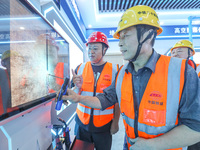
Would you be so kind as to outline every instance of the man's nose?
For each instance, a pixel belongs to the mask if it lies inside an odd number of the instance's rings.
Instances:
[[[118,46],[121,47],[123,46],[123,41],[124,40],[120,39],[119,40]]]
[[[88,52],[90,53],[94,53],[94,50],[93,49],[89,49]]]

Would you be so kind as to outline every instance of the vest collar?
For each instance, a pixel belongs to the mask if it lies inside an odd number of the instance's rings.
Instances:
[[[144,67],[144,68],[150,69],[154,74],[155,70],[156,64],[160,56],[160,54],[158,54],[153,48],[153,52],[147,63]],[[129,62],[125,70],[126,73],[130,72],[131,74],[132,72],[134,68],[134,67],[132,63],[133,62]]]

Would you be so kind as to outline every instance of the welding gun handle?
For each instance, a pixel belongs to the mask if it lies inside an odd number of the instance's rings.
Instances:
[[[63,102],[62,97],[62,95],[66,95],[67,91],[67,87],[68,87],[67,85],[66,89],[63,94],[60,92],[58,98],[57,103],[55,108],[58,112],[60,110]]]
[[[63,102],[63,100],[61,100],[57,101],[57,103],[55,108],[58,112],[60,110]]]
[[[69,78],[66,78],[63,84],[59,93],[58,100],[57,98],[57,103],[55,108],[56,110],[60,110],[63,102],[62,97],[62,95],[65,95],[67,91],[68,86]]]

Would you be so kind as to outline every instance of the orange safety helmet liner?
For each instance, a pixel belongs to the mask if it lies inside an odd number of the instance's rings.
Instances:
[[[98,43],[96,42],[100,43],[98,42],[102,43],[106,44],[109,48],[107,37],[104,33],[97,31],[95,32],[94,32],[89,36],[88,41],[86,44],[87,47],[88,45],[88,43]]]
[[[126,10],[122,16],[118,24],[117,30],[114,34],[113,37],[117,39],[119,39],[119,32],[123,30],[132,26],[139,25],[147,25],[152,26],[158,28],[157,31],[157,35],[161,34],[162,30],[163,30],[160,25],[159,19],[157,13],[151,7],[143,5],[138,5],[133,7],[132,7]]]
[[[195,53],[195,51],[193,47],[193,43],[188,40],[182,40],[180,41],[179,41],[172,47],[170,51],[172,52],[173,49],[178,48],[188,48],[192,49],[192,57]]]

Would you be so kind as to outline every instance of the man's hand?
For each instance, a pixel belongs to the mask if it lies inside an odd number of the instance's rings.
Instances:
[[[82,75],[77,75],[73,69],[72,68],[73,82],[74,83],[76,87],[80,89],[81,88],[83,83],[83,79]]]
[[[118,132],[119,129],[118,122],[114,121],[112,121],[110,131],[111,135],[112,135]]]
[[[131,139],[131,142],[135,143],[130,147],[130,150],[159,150],[154,147],[153,146],[148,140],[149,139],[146,139],[138,137],[139,138]]]
[[[57,103],[58,100],[58,96],[59,96],[60,90],[56,92],[55,102]],[[67,101],[63,101],[63,104],[65,104],[67,106],[68,105],[68,102]],[[62,97],[64,97],[62,96]],[[62,99],[64,99],[62,98]]]
[[[78,103],[79,101],[79,95],[74,92],[73,90],[69,89],[67,89],[67,94],[62,96],[62,100],[65,102],[67,102],[68,99],[71,103]]]
[[[55,102],[57,102],[60,91],[60,90],[56,92]]]

